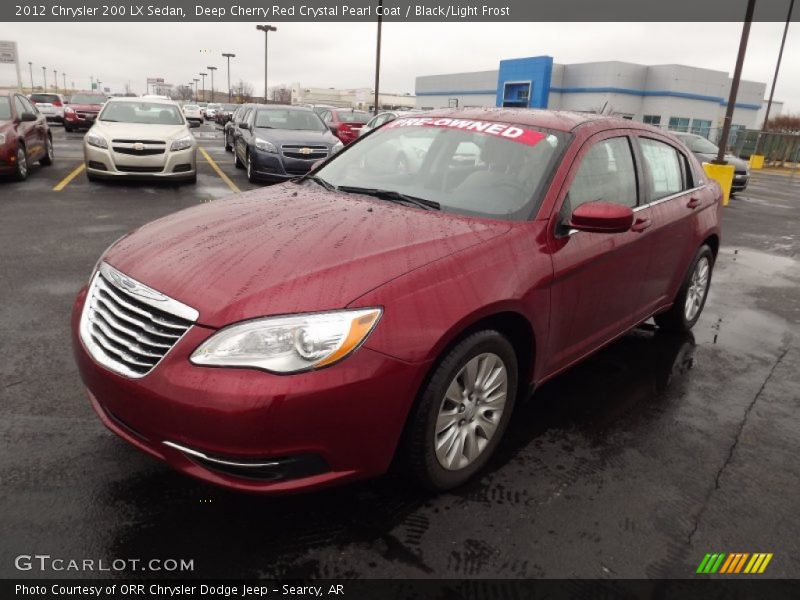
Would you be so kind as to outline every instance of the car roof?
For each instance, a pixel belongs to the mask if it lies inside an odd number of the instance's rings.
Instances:
[[[539,109],[517,108],[504,108],[447,109],[435,109],[420,113],[427,117],[444,117],[510,123],[518,125],[537,127],[568,132],[584,125],[605,121],[610,128],[640,129],[650,131],[660,131],[659,129],[643,123],[622,118],[591,113]]]

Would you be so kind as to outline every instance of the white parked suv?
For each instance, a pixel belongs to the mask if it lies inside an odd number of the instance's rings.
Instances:
[[[184,104],[183,107],[183,113],[187,121],[193,126],[199,126],[203,123],[204,117],[203,113],[199,105],[195,104]]]
[[[196,181],[196,159],[197,145],[179,105],[175,101],[150,98],[113,98],[106,103],[94,124],[84,138],[84,154],[87,177],[91,180],[125,178],[146,178],[164,180]]]

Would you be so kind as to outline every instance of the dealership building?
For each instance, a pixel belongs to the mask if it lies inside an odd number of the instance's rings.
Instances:
[[[644,65],[626,62],[612,61],[557,65],[549,55],[524,58],[501,60],[497,70],[422,76],[416,78],[416,107],[422,109],[446,107],[483,107],[494,106],[542,108],[607,114],[640,121],[673,130],[694,132],[714,139],[721,126],[727,107],[731,79],[725,72],[682,65]],[[760,128],[764,117],[766,83],[741,80],[732,122],[732,130]],[[772,116],[780,113],[783,104],[773,101]]]

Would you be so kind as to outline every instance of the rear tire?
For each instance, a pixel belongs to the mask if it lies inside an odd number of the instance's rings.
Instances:
[[[51,137],[48,135],[46,139],[46,152],[44,157],[39,160],[40,165],[45,166],[49,166],[53,164],[54,157],[54,153],[52,141]]]
[[[668,311],[654,316],[654,320],[658,326],[666,331],[675,332],[688,332],[694,326],[703,310],[710,286],[714,262],[714,254],[708,245],[702,245],[696,254],[693,260],[672,306]]]
[[[511,416],[518,387],[518,364],[514,348],[505,336],[494,330],[483,330],[469,335],[458,343],[442,357],[422,391],[409,417],[405,441],[405,456],[409,470],[424,487],[433,490],[446,490],[462,485],[485,466],[502,438]]]

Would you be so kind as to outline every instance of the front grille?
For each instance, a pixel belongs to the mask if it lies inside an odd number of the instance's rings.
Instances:
[[[285,167],[286,173],[290,175],[304,175],[308,173],[312,165],[305,165],[307,166],[293,167],[289,166]]]
[[[317,145],[311,145],[307,146],[301,145],[282,145],[283,156],[290,158],[309,160],[317,160],[327,157],[329,150],[327,146]]]
[[[137,143],[155,145],[160,145],[165,146],[165,140],[146,140],[124,139],[112,139],[112,143],[116,143],[135,144]]]
[[[105,164],[99,161],[89,161],[88,163],[88,167],[92,169],[104,171],[108,170],[107,169]]]
[[[120,165],[116,165],[117,170],[124,172],[139,173],[160,173],[163,171],[163,167],[159,166],[154,167],[144,166],[132,166]]]
[[[81,339],[95,360],[114,371],[126,376],[135,378],[144,376],[151,371],[184,334],[197,318],[197,311],[133,280],[105,263],[101,263],[88,292],[81,320]]]
[[[165,148],[150,148],[136,149],[132,147],[127,147],[113,146],[114,153],[137,156],[147,156],[165,154]]]
[[[95,119],[99,113],[95,112],[76,112],[77,116],[82,119],[89,120]]]

